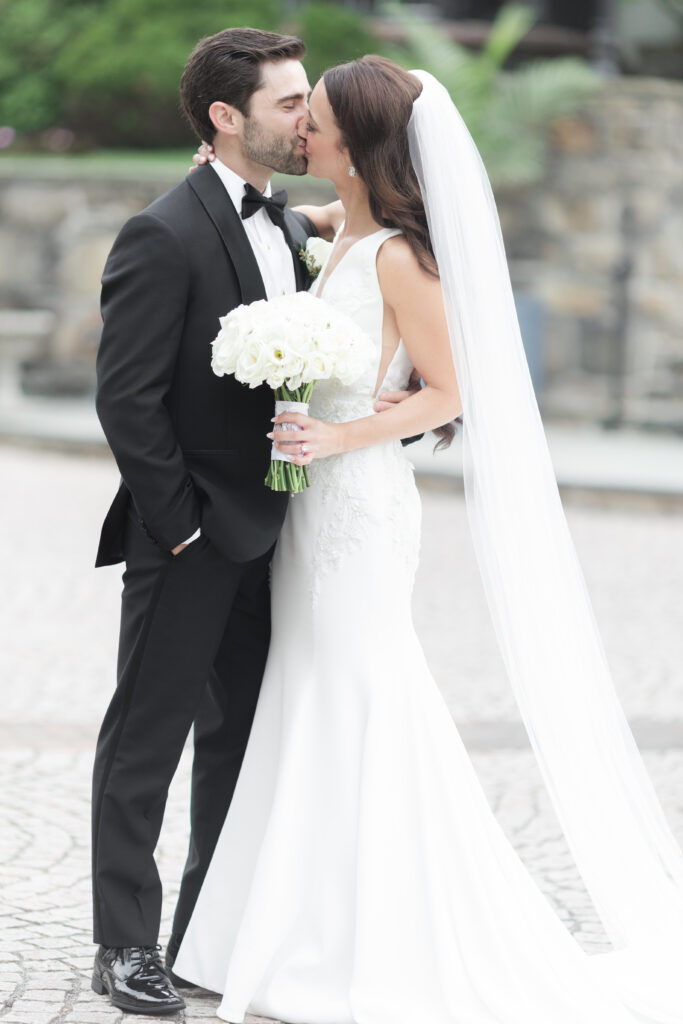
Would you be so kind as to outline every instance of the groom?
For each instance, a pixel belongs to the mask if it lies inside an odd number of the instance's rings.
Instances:
[[[304,288],[306,272],[297,252],[316,231],[306,216],[287,210],[285,193],[269,196],[272,171],[304,175],[307,166],[297,127],[305,114],[309,87],[301,59],[306,51],[300,39],[251,29],[229,29],[200,42],[190,57],[180,83],[184,110],[198,137],[213,140],[218,160],[201,168],[124,225],[106,262],[102,294],[103,333],[98,358],[97,412],[123,478],[103,526],[96,565],[125,562],[116,689],[100,730],[94,767],[92,843],[95,958],[93,988],[123,1010],[153,1014],[173,1013],[185,1005],[171,981],[170,971],[230,804],[252,723],[269,642],[269,560],[286,511],[287,496],[264,487],[270,448],[266,435],[273,412],[272,392],[265,387],[250,391],[231,377],[216,378],[210,369],[210,343],[217,332],[218,318],[235,306]],[[190,843],[165,968],[157,952],[162,889],[153,855],[160,831],[168,789],[193,722],[194,734]]]
[[[217,333],[218,318],[237,305],[305,288],[305,270],[297,252],[316,231],[307,216],[287,209],[285,193],[269,194],[272,171],[304,175],[307,165],[298,129],[307,111],[308,82],[301,61],[306,49],[298,38],[241,27],[201,40],[188,60],[181,82],[182,106],[198,137],[213,142],[216,158],[125,224],[106,262],[102,294],[103,331],[98,358],[97,411],[123,479],[104,522],[96,565],[125,562],[116,688],[99,735],[94,768],[92,844],[95,959],[92,987],[123,1011],[170,1014],[183,1007],[171,970],[229,807],[249,735],[267,654],[270,628],[268,566],[286,512],[287,496],[264,487],[270,448],[265,435],[274,409],[271,389],[249,390],[231,377],[215,377],[210,369],[210,343]],[[153,854],[159,836],[168,789],[192,723],[194,727],[190,846],[164,966],[157,951],[162,889]]]

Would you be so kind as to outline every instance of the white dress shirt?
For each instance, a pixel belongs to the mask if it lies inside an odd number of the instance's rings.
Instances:
[[[268,299],[284,294],[296,292],[296,283],[292,251],[287,244],[282,230],[271,221],[264,207],[242,222],[260,269]],[[241,218],[242,201],[245,191],[246,181],[216,158],[210,165],[218,175]],[[270,182],[264,191],[264,195],[270,197],[272,193]]]
[[[261,208],[242,223],[259,266],[268,299],[284,294],[296,292],[296,284],[292,252],[286,242],[282,230],[271,221],[265,209]],[[217,158],[210,165],[220,178],[237,212],[241,216],[242,199],[245,192],[246,181]],[[200,536],[201,530],[197,529],[184,543],[189,544]],[[272,190],[269,182],[263,194],[270,197]]]

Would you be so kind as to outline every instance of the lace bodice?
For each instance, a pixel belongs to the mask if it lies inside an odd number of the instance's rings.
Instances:
[[[412,581],[417,563],[420,512],[411,463],[397,439],[313,461],[310,470],[312,488],[292,500],[279,545],[280,558],[298,558],[315,606],[325,582],[344,574],[345,561],[370,547],[374,551],[383,550],[402,580]],[[377,252],[384,241],[400,232],[392,229],[382,229],[356,242],[326,276],[324,265],[311,292],[352,318],[375,343],[377,359],[351,387],[336,381],[319,381],[312,392],[310,415],[329,422],[343,422],[372,415],[382,355],[382,333],[384,305],[376,269]],[[406,387],[413,367],[402,342],[398,343],[379,390],[398,390]]]
[[[398,229],[384,228],[359,240],[350,247],[328,276],[327,269],[332,251],[310,290],[312,295],[320,294],[321,299],[351,317],[376,344],[377,360],[352,386],[345,386],[336,381],[322,381],[316,385],[311,403],[311,415],[325,420],[339,422],[371,414],[382,355],[383,299],[379,285],[376,266],[377,254],[384,241],[400,233]],[[413,367],[401,340],[389,365],[379,390],[400,390],[406,386]]]

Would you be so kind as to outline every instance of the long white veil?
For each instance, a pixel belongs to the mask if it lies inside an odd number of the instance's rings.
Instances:
[[[455,365],[463,401],[463,438],[467,511],[485,591],[509,678],[548,790],[579,869],[616,952],[590,958],[615,983],[625,1004],[649,1021],[678,1024],[683,1020],[683,855],[671,833],[615,693],[587,590],[566,522],[520,336],[498,216],[488,178],[474,142],[446,90],[430,73],[415,71],[423,86],[409,124],[410,155],[419,181],[443,289]]]

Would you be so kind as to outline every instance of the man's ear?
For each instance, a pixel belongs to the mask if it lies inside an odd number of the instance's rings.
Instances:
[[[239,134],[244,117],[237,108],[220,101],[216,101],[211,104],[208,113],[211,120],[217,132],[228,135],[235,135]]]

